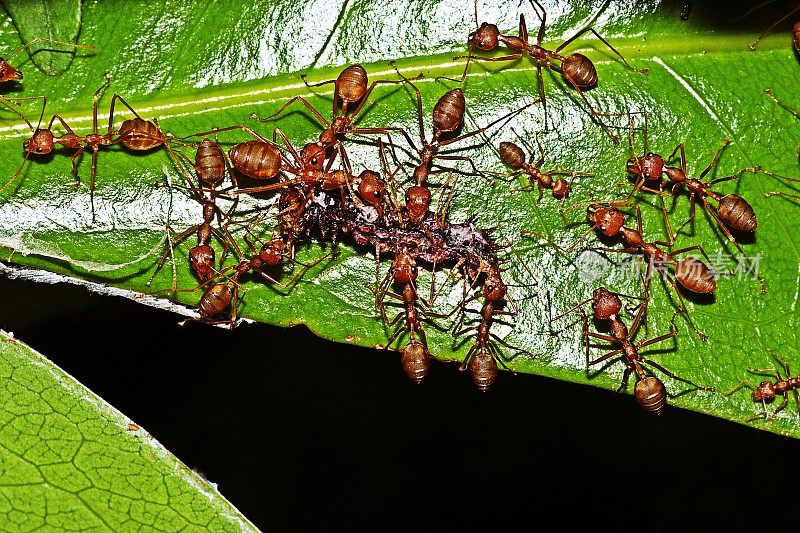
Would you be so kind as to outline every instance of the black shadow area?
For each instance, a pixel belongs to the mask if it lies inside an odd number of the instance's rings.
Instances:
[[[433,527],[450,530],[520,526],[531,528],[555,522],[567,528],[662,531],[707,528],[735,531],[789,524],[795,515],[797,442],[708,417],[668,408],[660,418],[643,414],[629,396],[537,377],[502,375],[490,393],[480,395],[454,365],[435,364],[428,379],[418,387],[406,378],[395,355],[325,342],[301,328],[283,329],[247,324],[232,332],[198,325],[178,328],[176,316],[122,299],[94,295],[74,286],[47,286],[0,278],[0,326],[36,348],[151,433],[185,463],[219,485],[219,490],[259,527],[268,531],[348,530],[406,530]]]

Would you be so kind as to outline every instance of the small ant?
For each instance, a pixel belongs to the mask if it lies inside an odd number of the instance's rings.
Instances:
[[[539,94],[543,107],[545,118],[545,131],[548,131],[547,118],[547,104],[544,92],[544,85],[542,73],[542,67],[561,73],[565,80],[576,90],[594,117],[599,115],[594,109],[583,92],[597,85],[598,79],[596,70],[591,60],[582,54],[574,53],[566,57],[560,55],[560,51],[585,33],[590,32],[618,56],[629,69],[645,74],[648,69],[634,69],[616,49],[591,27],[586,27],[565,41],[554,50],[549,50],[541,46],[544,36],[546,21],[546,10],[537,0],[532,0],[532,4],[541,23],[535,44],[530,45],[524,15],[520,14],[518,36],[502,35],[496,25],[484,22],[468,36],[469,51],[467,56],[458,56],[454,59],[466,58],[467,62],[461,78],[453,81],[463,82],[467,74],[470,60],[489,61],[509,61],[521,59],[526,53],[536,63]],[[497,57],[485,57],[472,55],[475,49],[487,51],[497,48],[501,44],[505,46],[513,53]],[[613,140],[617,141],[617,136],[611,132],[603,122],[599,121],[604,130]],[[475,0],[475,24],[478,25],[477,0]]]
[[[391,62],[398,74],[415,92],[416,99],[420,146],[419,148],[404,130],[400,130],[413,150],[419,155],[420,163],[414,168],[413,175],[414,184],[406,190],[406,208],[410,222],[419,227],[428,213],[432,196],[427,184],[429,175],[433,172],[432,167],[434,159],[453,161],[469,161],[475,174],[482,174],[475,166],[468,156],[449,155],[451,151],[440,152],[441,148],[462,140],[481,134],[500,122],[507,121],[529,106],[525,106],[503,116],[484,127],[443,140],[442,136],[458,131],[463,125],[466,106],[463,90],[459,88],[448,91],[440,97],[434,107],[432,120],[433,128],[431,140],[427,140],[424,126],[421,93],[413,81],[400,73],[395,64]]]
[[[786,377],[781,377],[780,372],[773,368],[765,369],[748,369],[749,372],[756,374],[767,374],[774,375],[776,379],[774,383],[770,381],[763,381],[757,386],[745,381],[736,387],[725,393],[724,396],[728,396],[743,387],[753,388],[752,399],[762,403],[764,410],[763,414],[754,416],[746,420],[749,422],[759,418],[771,418],[766,409],[766,403],[773,400],[776,396],[781,395],[784,399],[772,414],[773,418],[788,405],[788,392],[792,391],[798,408],[798,412],[800,416],[800,397],[797,392],[800,387],[800,377],[791,377],[788,361],[768,349],[769,354],[782,365]]]
[[[677,336],[678,330],[671,319],[671,331],[663,335],[634,344],[632,340],[641,325],[649,300],[648,292],[649,280],[645,282],[644,292],[637,313],[629,330],[622,321],[619,315],[622,309],[622,302],[619,294],[610,291],[603,286],[594,291],[591,299],[581,302],[563,314],[552,320],[556,320],[577,309],[582,317],[587,367],[596,365],[621,354],[626,365],[622,380],[617,392],[626,389],[631,373],[636,374],[636,384],[634,390],[634,398],[645,411],[657,415],[661,413],[666,403],[667,395],[666,388],[660,379],[645,372],[644,364],[652,366],[671,378],[691,385],[699,389],[713,392],[714,388],[704,388],[669,371],[657,363],[641,355],[638,350]],[[581,308],[590,301],[592,305],[593,315],[596,320],[609,323],[611,335],[589,332],[588,318]],[[590,338],[608,342],[619,347],[594,360],[590,360],[589,352],[590,346]]]
[[[170,241],[155,270],[147,282],[148,287],[174,246],[180,243],[193,233],[197,232],[197,245],[189,250],[189,259],[192,270],[201,282],[206,282],[213,278],[215,272],[215,250],[210,246],[211,236],[216,237],[227,249],[230,244],[238,249],[235,241],[222,222],[223,215],[216,203],[218,192],[217,187],[226,174],[227,166],[224,153],[218,144],[205,137],[198,146],[194,163],[190,161],[197,175],[201,188],[189,187],[195,199],[203,207],[203,222],[192,226],[177,235],[169,237]],[[182,166],[179,166],[186,182],[192,183]],[[235,200],[225,217],[229,218],[236,206]],[[213,227],[212,222],[216,216],[221,230]],[[176,280],[174,276],[172,290],[176,292]],[[235,187],[237,182],[232,178]],[[182,152],[184,158],[188,159]]]
[[[10,60],[16,55],[23,50],[29,49],[35,44],[43,42],[68,47],[72,49],[81,49],[94,50],[95,47],[91,45],[76,45],[78,44],[54,40],[49,38],[40,37],[31,40],[23,46],[14,51],[6,58],[0,57],[0,83],[12,81],[20,81],[24,78],[22,71],[10,64]],[[44,48],[40,48],[31,54],[42,51],[57,52],[67,52],[64,50],[49,50]]]
[[[558,169],[544,171],[540,169],[545,161],[544,150],[537,136],[536,140],[541,157],[534,163],[535,152],[532,146],[524,140],[520,139],[530,153],[530,161],[526,161],[525,153],[519,146],[512,142],[501,142],[499,146],[499,154],[504,163],[513,169],[511,177],[521,173],[525,174],[529,181],[528,185],[521,190],[527,190],[538,189],[538,200],[542,199],[544,189],[551,189],[554,198],[563,199],[568,196],[570,189],[570,183],[564,178],[553,179],[553,176],[569,175],[574,178],[580,176],[591,176],[595,174]]]

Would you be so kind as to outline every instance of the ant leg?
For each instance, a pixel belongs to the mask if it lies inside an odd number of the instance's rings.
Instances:
[[[292,98],[279,109],[278,111],[267,117],[259,117],[256,113],[252,113],[249,117],[259,122],[267,122],[283,113],[291,104],[298,101],[304,105],[320,122],[326,128],[330,128],[330,122],[321,115],[306,99],[301,96],[297,96]]]
[[[399,84],[404,82],[404,80],[378,80],[372,82],[365,92],[355,110],[350,113],[350,117],[354,117],[359,114],[361,110],[366,103],[369,97],[378,84]]]
[[[622,380],[619,387],[617,388],[616,392],[621,392],[626,389],[630,376],[634,368],[628,367],[627,366],[624,372]]]
[[[672,379],[688,384],[700,390],[711,392],[715,392],[715,389],[712,387],[704,387],[700,386],[689,380],[676,375],[659,364],[653,361],[646,358],[642,357],[642,361],[659,370],[666,375]]]
[[[787,105],[776,98],[772,93],[771,88],[765,88],[765,92],[768,96],[770,98],[777,104],[787,110],[793,114],[798,118],[800,118],[800,110]]]
[[[708,336],[697,327],[692,320],[685,302],[685,300],[680,291],[675,280],[667,274],[664,274],[661,279],[666,278],[672,286],[675,293],[678,297],[680,302],[680,308],[675,312],[683,314],[690,326],[698,337],[703,341],[707,341]]]
[[[726,397],[727,397],[739,390],[746,387],[747,388],[755,390],[758,387],[752,383],[747,381],[743,381],[733,388],[721,394]]]
[[[720,158],[722,153],[726,147],[730,145],[731,141],[730,137],[726,137],[721,145],[716,152],[708,166],[701,172],[699,176],[699,180],[702,180],[704,176],[716,166]]]
[[[555,51],[557,53],[560,51],[572,42],[587,32],[591,32],[592,33],[622,60],[626,67],[635,72],[646,74],[649,70],[645,68],[638,69],[631,66],[620,52],[615,49],[610,43],[591,27],[586,27],[578,32],[572,37],[563,42]]]

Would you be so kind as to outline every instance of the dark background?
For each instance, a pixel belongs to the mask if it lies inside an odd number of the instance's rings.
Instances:
[[[12,331],[144,428],[186,464],[205,475],[241,511],[263,530],[399,529],[426,526],[454,529],[519,525],[542,528],[546,519],[570,530],[580,526],[659,531],[708,527],[718,530],[793,528],[797,510],[797,441],[669,407],[659,418],[644,414],[628,395],[531,376],[502,374],[492,391],[482,395],[453,364],[433,364],[429,377],[419,387],[406,378],[396,355],[335,344],[315,338],[306,328],[281,329],[262,325],[244,325],[233,332],[196,324],[178,327],[179,316],[118,298],[89,294],[83,287],[44,285],[0,278],[0,328]]]

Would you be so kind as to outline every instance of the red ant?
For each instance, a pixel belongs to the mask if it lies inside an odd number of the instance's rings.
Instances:
[[[640,253],[648,259],[645,279],[650,280],[654,266],[662,267],[670,263],[675,269],[674,278],[661,268],[656,268],[672,286],[681,303],[677,312],[682,312],[698,336],[703,340],[707,340],[707,336],[697,328],[691,320],[682,295],[676,284],[675,280],[688,290],[700,294],[713,293],[716,289],[716,281],[706,265],[702,262],[693,258],[675,259],[676,255],[696,249],[708,259],[702,247],[698,245],[688,247],[668,253],[661,250],[658,246],[673,246],[673,242],[654,241],[649,243],[643,239],[641,212],[638,206],[623,204],[609,204],[605,207],[601,204],[591,203],[587,210],[587,216],[592,226],[577,242],[564,251],[569,253],[590,231],[599,230],[607,237],[619,237],[628,248],[616,249],[603,249],[603,251],[635,254]],[[625,216],[617,207],[633,207],[636,211],[637,224],[636,229],[624,227]]]
[[[340,143],[342,137],[346,134],[382,134],[392,130],[396,131],[401,129],[396,127],[376,128],[360,128],[353,125],[372,92],[378,84],[396,84],[402,82],[394,80],[382,80],[374,81],[368,86],[368,78],[366,70],[360,64],[354,64],[344,69],[335,80],[329,80],[310,85],[307,83],[305,75],[300,76],[308,87],[317,87],[329,84],[334,84],[334,93],[332,107],[333,120],[329,121],[302,96],[293,97],[277,111],[268,117],[262,118],[254,113],[250,117],[263,123],[278,116],[292,104],[300,101],[325,128],[319,137],[319,142],[326,150],[337,145],[343,159],[347,158]],[[355,105],[355,109],[349,110],[348,106]]]
[[[98,153],[100,148],[118,143],[133,151],[147,151],[162,146],[166,148],[173,160],[178,160],[171,148],[169,140],[157,125],[140,117],[132,107],[118,94],[113,95],[110,108],[108,128],[105,134],[100,134],[98,126],[98,103],[100,94],[111,81],[111,76],[107,73],[105,82],[95,91],[93,98],[93,120],[92,133],[85,136],[77,136],[64,119],[58,113],[52,116],[46,128],[33,127],[29,121],[25,120],[33,133],[30,139],[23,142],[25,156],[22,164],[15,174],[0,190],[0,193],[18,178],[30,154],[43,155],[51,153],[58,144],[75,151],[71,158],[74,176],[75,175],[79,184],[78,167],[79,158],[88,147],[92,153],[90,188],[90,203],[93,223],[95,222],[94,193]],[[134,114],[136,118],[124,120],[119,130],[113,130],[114,109],[117,99]],[[56,119],[67,132],[60,137],[55,137],[52,131],[53,125]],[[43,104],[39,125],[43,117],[47,100],[43,97]]]
[[[622,380],[617,392],[624,390],[632,373],[636,374],[636,383],[634,391],[634,398],[645,411],[657,415],[661,413],[666,403],[667,395],[666,388],[660,379],[647,373],[643,365],[652,366],[671,378],[704,390],[713,392],[714,388],[704,388],[669,371],[657,363],[641,355],[638,350],[677,336],[678,330],[671,319],[671,331],[663,335],[634,344],[632,340],[640,326],[649,301],[648,292],[649,284],[646,280],[641,304],[629,330],[619,317],[622,307],[620,295],[602,287],[595,290],[591,299],[578,304],[563,314],[552,320],[556,320],[578,308],[582,317],[587,367],[597,365],[620,354],[624,357],[625,369]],[[610,327],[611,335],[589,332],[588,319],[581,307],[591,301],[594,318],[599,321],[607,321]],[[589,352],[590,346],[590,337],[620,346],[595,360],[590,360]]]
[[[781,377],[780,372],[773,368],[767,369],[748,369],[749,372],[756,374],[769,374],[774,375],[776,379],[775,383],[768,381],[761,382],[757,387],[748,382],[744,382],[724,394],[726,397],[743,387],[753,388],[752,399],[755,401],[761,402],[764,408],[763,414],[754,416],[746,420],[749,422],[758,418],[770,418],[766,408],[766,403],[773,400],[776,396],[781,395],[783,399],[782,403],[776,408],[772,415],[773,418],[788,405],[788,392],[792,390],[800,415],[800,397],[798,394],[798,388],[800,388],[800,376],[796,377],[791,377],[788,361],[768,349],[768,351],[781,365],[785,373],[785,378]]]
[[[91,45],[79,45],[72,43],[54,40],[49,38],[39,37],[30,41],[10,54],[7,59],[0,57],[0,83],[11,81],[21,81],[23,78],[23,72],[10,64],[10,60],[16,55],[23,50],[29,49],[35,44],[43,42],[68,47],[72,49],[82,49],[93,50],[95,47]],[[44,48],[40,48],[31,54],[32,55],[41,51],[58,52],[67,52],[64,50],[49,50]]]
[[[425,311],[418,309],[416,304],[418,297],[415,285],[418,275],[418,270],[415,258],[404,250],[396,254],[391,268],[376,290],[376,301],[381,312],[382,318],[389,328],[393,327],[403,318],[405,327],[398,325],[387,342],[386,347],[390,346],[405,330],[408,334],[409,342],[402,350],[401,361],[405,372],[409,378],[418,383],[422,381],[428,373],[430,356],[427,343],[427,338],[421,324],[420,317],[426,317],[431,316]],[[402,301],[405,309],[392,320],[388,318],[383,300],[387,296]],[[388,286],[391,282],[403,286],[400,294],[389,291]]]
[[[414,83],[399,72],[393,62],[389,63],[410,87],[415,91],[420,143],[419,149],[405,130],[400,130],[413,150],[419,155],[420,163],[414,168],[413,175],[414,184],[406,190],[406,208],[410,222],[418,227],[428,213],[432,196],[427,186],[428,177],[431,173],[434,159],[454,161],[469,161],[475,174],[481,174],[469,157],[440,152],[441,148],[457,142],[480,134],[501,122],[509,120],[528,106],[523,107],[503,116],[484,127],[443,140],[442,136],[458,131],[463,124],[466,105],[463,89],[457,88],[446,92],[437,102],[433,110],[433,133],[430,141],[426,139],[423,117],[421,93]]]
[[[230,244],[238,250],[235,240],[222,224],[222,214],[216,203],[218,193],[217,187],[227,173],[227,165],[224,154],[219,145],[205,137],[198,146],[194,163],[190,161],[198,177],[200,189],[190,188],[196,200],[203,208],[203,222],[190,227],[177,235],[169,237],[170,241],[155,270],[147,282],[148,287],[174,246],[180,243],[193,233],[197,232],[197,245],[189,250],[189,259],[192,270],[201,282],[207,282],[215,276],[215,251],[210,245],[212,235],[225,245],[226,251]],[[212,222],[216,215],[221,230],[213,227]],[[186,181],[192,183],[181,165],[181,171]],[[228,218],[235,208],[235,201],[226,215]],[[173,271],[173,293],[176,289],[176,279]],[[237,182],[232,178],[235,187]]]
[[[468,351],[460,367],[461,372],[469,367],[472,379],[475,385],[480,391],[485,392],[489,390],[497,378],[498,370],[497,362],[507,368],[504,361],[504,357],[498,345],[517,351],[516,355],[527,352],[511,345],[490,331],[494,316],[502,315],[513,315],[512,311],[505,311],[497,308],[506,296],[507,288],[501,277],[499,265],[495,263],[487,267],[485,279],[482,288],[478,293],[461,303],[459,307],[465,312],[475,312],[465,307],[467,302],[478,297],[484,297],[484,302],[480,311],[481,320],[477,326],[468,327],[453,333],[453,337],[458,337],[468,333],[473,330],[477,333],[475,342]]]
[[[547,131],[547,109],[542,72],[542,67],[561,73],[564,78],[579,94],[593,116],[599,115],[590,104],[583,91],[597,85],[598,79],[595,67],[589,58],[579,53],[574,53],[566,57],[560,55],[560,51],[585,33],[590,32],[618,56],[629,69],[645,74],[648,69],[635,69],[629,65],[622,55],[591,27],[584,28],[553,50],[549,50],[541,46],[544,36],[546,21],[546,10],[537,0],[531,0],[534,10],[541,21],[535,44],[530,45],[524,15],[520,14],[518,36],[502,35],[496,25],[484,22],[468,36],[469,51],[467,56],[458,56],[454,59],[466,58],[467,62],[461,78],[453,81],[463,82],[466,77],[471,59],[482,61],[509,61],[521,59],[526,53],[536,63],[539,94],[545,116],[545,131]],[[497,57],[485,57],[472,55],[475,49],[487,51],[495,49],[500,44],[506,46],[513,53]],[[616,137],[601,120],[600,125],[613,140],[617,141]],[[475,4],[475,24],[478,25],[477,0]]]
[[[761,167],[745,168],[735,175],[727,176],[705,182],[701,181],[718,163],[721,153],[731,142],[727,137],[706,168],[702,171],[697,179],[687,177],[684,144],[678,144],[666,160],[670,160],[680,151],[680,167],[667,166],[664,159],[658,154],[647,152],[644,157],[632,157],[628,159],[627,169],[636,179],[634,190],[640,189],[661,194],[661,175],[665,174],[673,186],[669,196],[676,197],[681,186],[685,186],[689,194],[690,209],[688,218],[673,232],[665,213],[670,239],[674,239],[684,226],[695,219],[695,204],[698,199],[723,233],[745,259],[750,261],[730,230],[751,232],[756,230],[757,222],[754,210],[744,198],[735,194],[722,195],[709,189],[714,184],[731,180],[738,180],[746,172],[764,172]],[[709,203],[709,198],[717,202],[717,210],[713,209]],[[656,181],[656,189],[644,184]],[[645,152],[646,150],[646,132],[645,134]],[[645,117],[645,129],[647,121]]]
[[[511,177],[524,172],[530,183],[521,190],[527,190],[538,189],[538,200],[542,199],[544,189],[551,189],[554,198],[561,199],[568,197],[570,189],[570,183],[564,178],[553,179],[553,176],[570,175],[574,178],[580,176],[591,176],[595,174],[558,169],[544,171],[540,169],[545,161],[544,150],[537,136],[536,140],[541,157],[534,163],[535,152],[532,146],[524,140],[520,139],[530,153],[530,161],[526,161],[525,154],[522,148],[512,142],[501,142],[499,146],[499,154],[504,163],[513,169]]]

